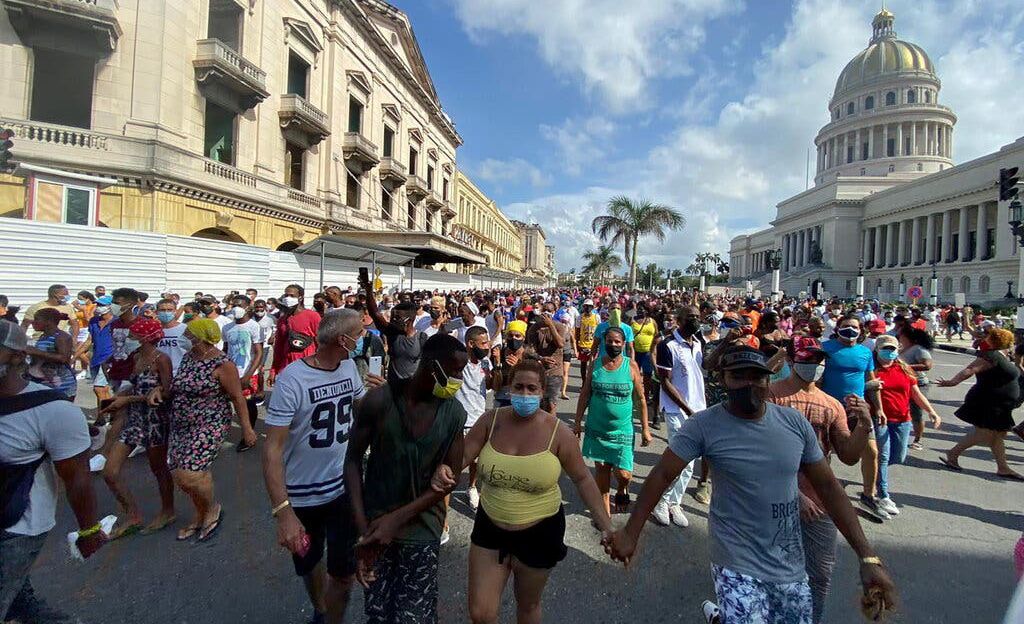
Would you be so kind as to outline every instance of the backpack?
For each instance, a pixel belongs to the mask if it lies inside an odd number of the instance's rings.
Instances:
[[[9,528],[20,520],[27,509],[36,471],[47,458],[46,453],[38,459],[25,464],[14,464],[0,463],[0,530]],[[0,405],[0,418],[59,400],[67,400],[67,396],[62,391],[47,389],[20,394],[4,400]]]

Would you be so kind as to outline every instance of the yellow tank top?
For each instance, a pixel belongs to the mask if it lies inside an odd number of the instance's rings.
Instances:
[[[579,333],[578,346],[584,350],[590,350],[593,345],[595,333],[599,320],[596,314],[592,313],[582,315],[579,322]]]
[[[634,332],[634,348],[637,353],[649,353],[656,333],[656,324],[652,319],[648,318],[641,323],[634,321],[631,325]]]
[[[531,524],[557,514],[563,501],[558,481],[561,474],[561,465],[551,448],[559,427],[557,421],[546,449],[538,453],[524,456],[512,455],[496,452],[490,440],[497,418],[496,411],[486,443],[479,454],[478,478],[481,482],[480,503],[487,515],[496,522],[512,526]]]

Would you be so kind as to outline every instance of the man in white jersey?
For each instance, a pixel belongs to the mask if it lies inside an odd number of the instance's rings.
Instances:
[[[193,345],[183,336],[187,326],[177,320],[177,307],[173,299],[163,299],[157,303],[157,318],[162,325],[164,336],[157,344],[158,350],[168,355],[171,360],[172,370],[172,375],[176,374],[184,354],[190,350]]]
[[[318,352],[289,364],[277,377],[266,415],[267,437],[263,463],[264,476],[273,514],[277,521],[278,543],[292,552],[296,574],[302,577],[314,609],[313,623],[340,624],[343,620],[356,567],[354,549],[358,534],[344,480],[344,465],[354,405],[365,396],[366,391],[350,354],[364,334],[361,315],[353,310],[342,309],[325,316],[320,323],[317,336]],[[370,374],[367,381],[373,386],[383,384],[382,378]],[[321,563],[325,546],[328,553],[326,567]]]

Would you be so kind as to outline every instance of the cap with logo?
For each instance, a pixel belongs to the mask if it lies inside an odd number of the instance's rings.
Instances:
[[[767,366],[767,360],[764,354],[757,350],[752,348],[744,347],[727,353],[723,355],[720,361],[720,369],[724,371],[729,370],[754,369],[767,374],[771,374],[774,372]]]

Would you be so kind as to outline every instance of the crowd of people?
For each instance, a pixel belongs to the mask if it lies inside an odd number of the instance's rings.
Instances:
[[[896,607],[896,590],[885,565],[863,534],[853,505],[830,469],[831,456],[862,471],[857,506],[883,522],[902,513],[892,486],[908,453],[922,451],[926,414],[933,428],[942,426],[928,389],[976,380],[955,415],[972,429],[941,459],[950,470],[961,470],[958,457],[972,445],[990,448],[998,477],[1024,482],[1007,461],[1004,438],[1013,431],[1024,439],[1024,423],[1014,426],[1012,411],[1020,405],[1024,348],[1013,349],[1013,333],[971,311],[808,299],[763,300],[688,292],[619,292],[608,288],[454,292],[376,292],[365,278],[354,288],[329,287],[308,298],[299,284],[264,299],[253,289],[224,295],[163,293],[158,300],[130,287],[70,293],[64,285],[50,286],[46,299],[19,313],[0,300],[0,402],[0,618],[28,623],[70,621],[35,596],[28,573],[54,523],[59,477],[79,525],[77,548],[87,558],[110,540],[174,529],[178,541],[214,540],[224,517],[211,470],[235,422],[239,454],[261,446],[269,513],[309,595],[315,622],[341,623],[355,582],[365,588],[365,620],[375,624],[436,623],[439,552],[449,538],[448,502],[466,471],[466,499],[475,514],[467,575],[470,620],[497,623],[502,596],[511,576],[518,623],[540,623],[544,591],[552,570],[567,556],[561,476],[569,476],[608,556],[629,564],[646,523],[687,528],[684,497],[700,462],[692,498],[709,507],[710,557],[715,596],[701,607],[708,622],[822,622],[840,533],[860,559],[864,614],[875,618]],[[978,356],[951,379],[933,379],[931,350],[941,333],[971,333]],[[123,477],[127,459],[145,453],[162,503],[157,516],[146,519]],[[669,442],[635,498],[631,493],[635,445],[649,446],[656,430]],[[100,474],[119,505],[119,522],[109,534],[101,530],[91,471]],[[88,418],[76,404],[79,383],[88,380],[99,406]],[[566,405],[571,368],[578,361],[583,384],[575,408]],[[188,495],[190,519],[178,523],[174,487]],[[630,515],[621,529],[611,522],[615,513]],[[265,441],[257,442],[261,405]]]

